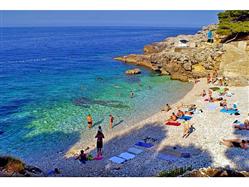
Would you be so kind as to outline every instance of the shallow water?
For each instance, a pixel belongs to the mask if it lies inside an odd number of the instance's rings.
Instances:
[[[158,28],[136,27],[58,27],[56,28],[0,28],[1,35],[0,64],[0,153],[26,157],[33,151],[49,152],[68,147],[76,143],[80,136],[87,136],[85,117],[90,113],[93,117],[95,128],[100,124],[104,129],[108,127],[108,117],[111,112],[115,118],[116,126],[122,126],[139,121],[159,110],[159,107],[167,103],[172,103],[184,96],[193,85],[171,80],[166,76],[160,76],[142,67],[142,74],[134,76],[125,76],[124,71],[135,66],[114,61],[112,57],[133,53],[141,53],[143,46],[149,43],[162,40],[168,36],[173,36],[179,34],[194,34],[198,29],[188,28]],[[129,97],[131,90],[135,93],[134,98]]]

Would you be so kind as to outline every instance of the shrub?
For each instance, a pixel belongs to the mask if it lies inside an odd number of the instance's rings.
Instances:
[[[249,34],[249,10],[226,10],[228,11],[221,12],[218,14],[219,22],[218,27],[216,32],[217,34],[225,36],[227,39],[240,35]]]
[[[192,169],[191,165],[190,167],[177,168],[169,171],[161,171],[158,176],[161,177],[176,177],[183,174],[187,171],[191,171]]]

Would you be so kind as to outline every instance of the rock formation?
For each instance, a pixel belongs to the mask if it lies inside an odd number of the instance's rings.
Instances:
[[[243,55],[239,50],[244,47],[247,49],[248,42],[238,44],[236,48],[234,44],[225,44],[219,43],[219,36],[215,34],[215,43],[207,43],[207,32],[210,30],[215,30],[218,25],[210,25],[205,27],[194,35],[179,35],[175,37],[170,37],[160,42],[153,43],[144,47],[144,54],[133,54],[121,57],[117,57],[114,59],[128,63],[144,66],[158,72],[163,75],[170,75],[172,79],[175,79],[183,81],[188,81],[189,79],[193,79],[203,77],[215,70],[221,69],[220,74],[224,73],[224,75],[231,78],[237,76],[239,72],[243,70],[243,83],[249,80],[247,75],[249,74],[248,68],[249,66],[248,55],[248,51],[244,50]],[[184,44],[180,43],[185,40]]]
[[[8,177],[12,176],[17,177],[33,177],[44,176],[43,172],[39,168],[32,166],[27,165],[20,160],[9,156],[0,156],[0,177]]]
[[[249,172],[243,171],[239,171],[231,169],[221,168],[215,168],[209,167],[207,168],[195,169],[191,171],[188,171],[179,177],[247,177],[249,176]]]
[[[228,78],[230,81],[230,85],[241,86],[248,85],[249,79],[249,42],[245,41],[241,41],[237,42],[232,42],[228,44],[224,44],[224,48],[226,52],[223,54],[220,66],[220,70],[224,76]]]
[[[138,68],[134,68],[136,69],[127,70],[125,73],[128,75],[132,75],[139,74],[141,73],[141,70]]]

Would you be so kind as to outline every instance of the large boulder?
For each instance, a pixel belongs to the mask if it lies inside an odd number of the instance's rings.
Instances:
[[[18,159],[13,157],[7,156],[0,156],[0,176],[5,176],[3,177],[12,176],[20,177],[33,176],[31,177],[40,176],[44,176],[44,173],[39,168],[32,166],[26,165],[25,163]]]

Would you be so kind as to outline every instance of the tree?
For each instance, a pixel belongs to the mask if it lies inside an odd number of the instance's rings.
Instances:
[[[235,39],[239,36],[249,35],[249,10],[226,10],[228,11],[220,12],[218,15],[219,21],[218,28],[216,32],[220,35],[225,36],[225,40],[232,39],[230,38],[235,38]]]

